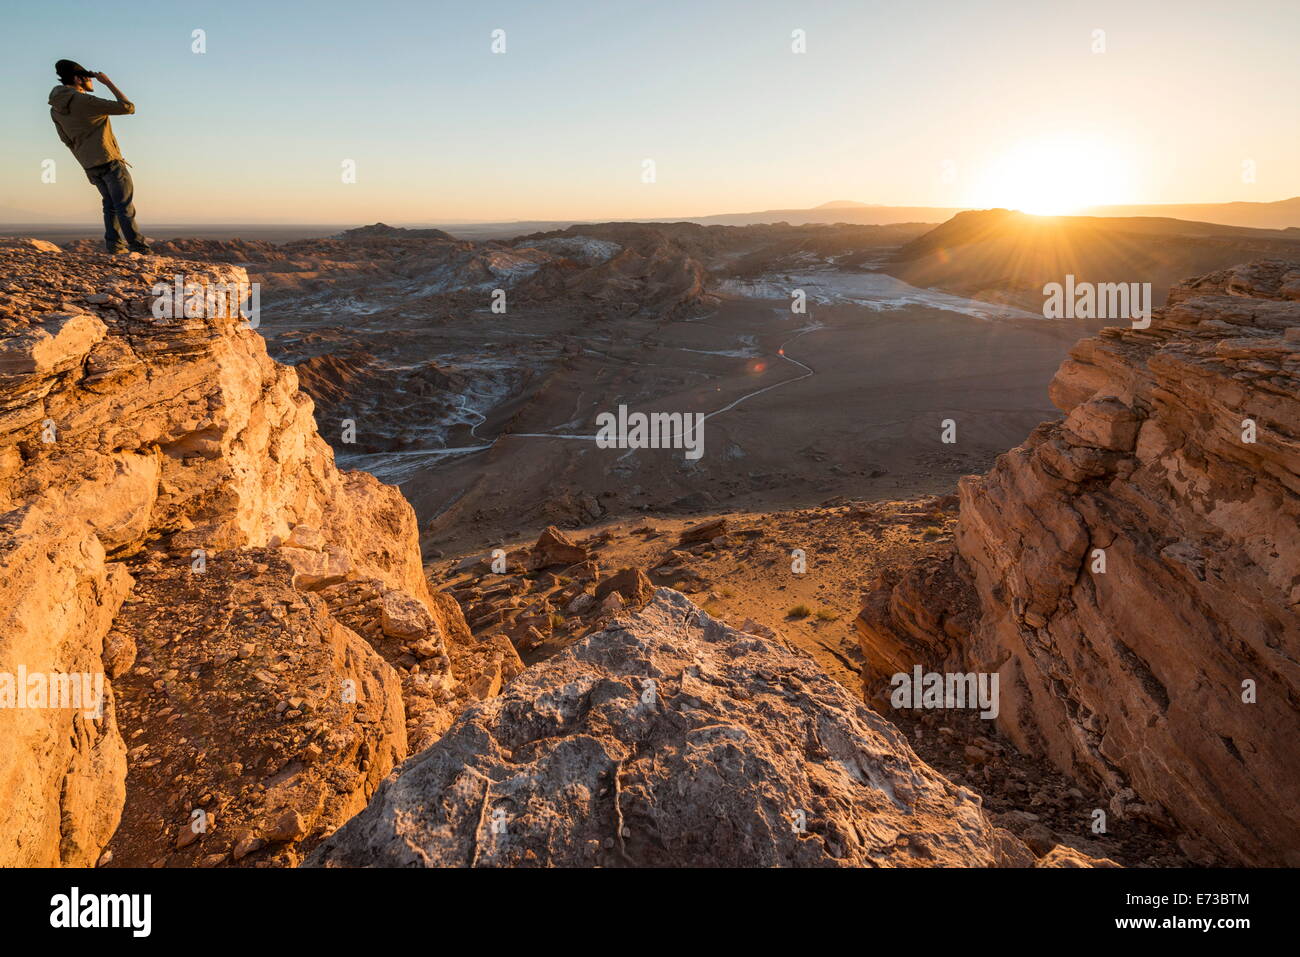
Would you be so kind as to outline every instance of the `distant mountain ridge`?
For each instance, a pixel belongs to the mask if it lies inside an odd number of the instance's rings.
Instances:
[[[1273,229],[1300,228],[1300,196],[1272,202],[1235,202],[1212,204],[1159,204],[1092,207],[1085,211],[1089,215],[1112,217],[1163,217],[1245,227]]]
[[[739,226],[784,223],[794,226],[818,224],[887,225],[906,223],[944,223],[960,213],[975,211],[970,207],[936,206],[898,206],[870,204],[849,200],[835,200],[810,208],[781,208],[750,212],[638,219],[632,221],[650,223],[688,222],[703,225]],[[1300,196],[1274,202],[1232,202],[1228,203],[1143,205],[1092,207],[1083,211],[1080,215],[1113,218],[1154,218],[1223,226],[1259,229],[1300,229]],[[457,238],[478,240],[508,237],[593,223],[598,220],[563,220],[441,224]]]
[[[793,226],[817,224],[890,225],[905,223],[939,224],[973,208],[944,206],[897,206],[862,203],[850,200],[835,200],[810,208],[771,209],[751,212],[636,219],[630,221],[649,223],[688,223],[737,226],[786,223]],[[1258,229],[1300,229],[1300,196],[1272,202],[1231,202],[1227,203],[1122,205],[1090,207],[1081,215],[1110,218],[1146,218],[1173,219],[1205,224]],[[413,222],[401,227],[379,223],[362,228],[366,233],[348,230],[335,234],[340,238],[363,238],[381,235],[410,238],[501,239],[601,222],[618,220],[569,219],[478,222],[453,221]],[[150,233],[159,239],[169,236],[221,236],[254,233],[271,241],[328,235],[331,227],[310,225],[280,226],[262,224],[234,225],[227,228],[208,225],[191,226],[159,225]],[[45,222],[32,215],[20,223],[10,214],[24,212],[0,207],[0,235],[31,236],[61,243],[74,238],[98,236],[99,225]]]
[[[378,221],[374,224],[345,230],[329,238],[351,240],[396,238],[415,239],[441,239],[452,240],[452,236],[440,229],[432,228],[416,228],[394,227]]]
[[[849,200],[836,200],[821,204],[813,208],[818,209],[864,208],[873,205]]]

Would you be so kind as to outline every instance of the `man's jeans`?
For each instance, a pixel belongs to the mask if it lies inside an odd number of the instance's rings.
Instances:
[[[122,252],[128,247],[132,249],[142,249],[147,247],[136,226],[133,202],[133,182],[125,164],[120,159],[85,169],[88,179],[99,191],[103,199],[102,203],[105,229],[105,242],[109,252]]]

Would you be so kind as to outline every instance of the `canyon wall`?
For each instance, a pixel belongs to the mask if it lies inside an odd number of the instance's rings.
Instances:
[[[983,476],[968,476],[960,483],[960,516],[954,552],[877,582],[857,622],[865,656],[868,698],[879,701],[891,675],[914,667],[999,672],[1002,701],[998,724],[1015,744],[1110,792],[1111,829],[1130,816],[1146,817],[1178,831],[1185,852],[1205,862],[1300,866],[1300,486],[1300,264],[1268,261],[1229,269],[1176,285],[1148,329],[1111,328],[1077,345],[1052,382],[1050,395],[1066,417],[1042,425]]]

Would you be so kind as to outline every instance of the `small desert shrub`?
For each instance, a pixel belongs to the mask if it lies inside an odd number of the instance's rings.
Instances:
[[[827,622],[835,621],[840,617],[838,613],[829,609],[821,608],[816,611],[815,616],[818,621]]]
[[[812,614],[812,610],[807,604],[799,604],[790,608],[787,612],[787,617],[798,619],[808,618]]]

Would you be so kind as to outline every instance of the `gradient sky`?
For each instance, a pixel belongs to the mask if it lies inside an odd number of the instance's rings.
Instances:
[[[113,122],[135,178],[141,222],[325,223],[660,217],[806,207],[837,199],[896,205],[1015,205],[1002,187],[1024,176],[1025,157],[1055,168],[1034,145],[1044,138],[1097,150],[1081,166],[1107,169],[1088,194],[1099,203],[1277,200],[1300,194],[1299,56],[1300,0],[1007,0],[984,2],[825,0],[604,0],[298,2],[44,1],[5,5],[1,43],[0,220],[90,222],[97,218],[97,196],[53,131],[46,104],[56,58],[68,57],[109,74],[137,105],[137,114]],[[506,30],[507,53],[490,53],[491,30]],[[806,30],[807,54],[791,53],[791,30]],[[57,183],[40,182],[41,161],[57,160]],[[341,183],[342,160],[357,161],[357,183]],[[1106,30],[1106,53],[1091,53],[1093,29]],[[191,53],[191,32],[207,33],[207,53]],[[645,158],[656,162],[657,183],[640,181]],[[1243,182],[1242,161],[1255,162],[1256,182]]]

